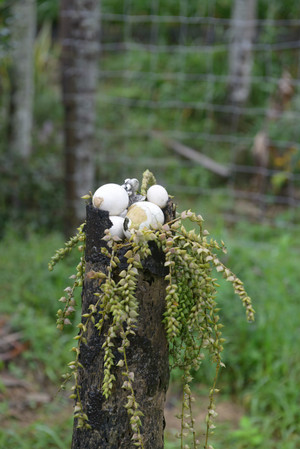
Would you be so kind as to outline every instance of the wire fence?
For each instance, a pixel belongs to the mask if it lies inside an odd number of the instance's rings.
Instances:
[[[270,3],[264,11],[257,1],[256,18],[235,17],[233,7],[220,18],[221,3],[216,0],[203,2],[201,11],[197,2],[174,1],[173,8],[158,0],[153,0],[146,5],[142,1],[126,0],[122,2],[102,2],[101,25],[101,44],[99,114],[98,132],[104,154],[99,164],[120,177],[142,172],[144,168],[152,168],[158,178],[175,194],[189,196],[201,195],[220,198],[224,215],[231,220],[244,218],[271,222],[283,226],[300,224],[300,132],[299,128],[300,108],[300,19],[282,11],[280,18]],[[242,101],[235,101],[233,93],[245,84],[249,92]],[[240,69],[232,70],[232,53],[240,53]],[[224,168],[223,175],[213,169],[215,163]],[[202,155],[209,159],[208,165],[202,165]],[[183,151],[178,153],[178,144]]]

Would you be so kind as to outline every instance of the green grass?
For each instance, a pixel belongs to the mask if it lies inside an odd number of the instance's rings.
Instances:
[[[256,324],[251,326],[244,325],[239,312],[225,289],[221,304],[225,318],[225,326],[224,334],[227,341],[224,358],[227,367],[221,380],[224,387],[228,386],[240,395],[253,420],[264,436],[261,447],[273,447],[277,439],[281,442],[282,447],[296,447],[299,443],[300,425],[299,397],[300,381],[300,358],[298,349],[300,344],[299,325],[299,305],[297,287],[299,276],[297,260],[300,252],[293,247],[299,239],[295,240],[287,234],[271,239],[267,246],[257,247],[252,245],[250,240],[245,248],[238,247],[238,241],[230,245],[229,265],[236,271],[249,287],[249,292],[253,298],[257,313]]]
[[[33,370],[39,368],[44,371],[45,378],[57,382],[70,356],[69,351],[74,329],[70,329],[63,334],[56,329],[56,312],[59,307],[58,299],[63,295],[63,290],[68,284],[68,278],[74,271],[76,259],[72,254],[65,264],[60,264],[53,273],[49,273],[47,264],[55,249],[63,245],[62,237],[57,234],[52,234],[43,237],[33,234],[23,239],[18,234],[8,233],[0,243],[1,251],[5,256],[0,263],[0,279],[2,300],[0,304],[0,314],[7,316],[13,329],[22,332],[23,339],[29,346],[29,350],[24,353],[23,357],[26,361],[29,368]]]
[[[230,208],[232,200],[215,189],[212,196],[180,201],[180,209],[189,207],[202,214],[212,236],[225,241],[229,250],[223,261],[244,281],[256,309],[256,322],[250,325],[246,323],[243,309],[228,283],[221,280],[219,300],[226,341],[223,358],[226,365],[219,380],[223,395],[234,398],[247,410],[237,430],[216,428],[214,448],[255,449],[295,449],[299,446],[300,425],[299,286],[299,259],[300,237],[298,231],[280,230],[242,222],[228,229],[222,219],[222,211]],[[57,299],[62,296],[76,265],[76,253],[49,273],[46,265],[55,250],[63,245],[63,237],[48,230],[61,228],[63,204],[62,141],[62,108],[57,82],[58,52],[52,45],[50,27],[44,27],[37,40],[35,61],[36,77],[34,148],[33,160],[26,166],[9,166],[2,177],[0,223],[8,229],[12,221],[18,224],[18,232],[1,232],[0,251],[3,256],[0,261],[0,315],[9,321],[13,330],[21,331],[28,348],[19,359],[9,364],[8,368],[14,376],[32,379],[37,369],[47,386],[59,386],[60,378],[72,356],[69,351],[76,328],[70,326],[62,334],[56,328]],[[101,149],[97,154],[97,176],[102,182],[119,182],[128,177],[140,177],[146,168],[151,169],[158,179],[175,188],[179,185],[188,188],[226,188],[225,184],[203,168],[186,163],[168,150],[156,139],[141,136],[139,132],[153,129],[200,134],[194,138],[178,139],[224,164],[230,161],[232,144],[207,141],[201,134],[233,134],[227,113],[207,112],[200,108],[150,108],[146,106],[123,106],[110,103],[113,97],[155,102],[176,100],[187,103],[202,102],[226,104],[226,84],[222,81],[190,81],[181,76],[176,80],[153,79],[146,74],[137,78],[127,79],[110,77],[101,81],[97,95],[97,131]],[[182,54],[156,54],[136,50],[131,52],[102,54],[101,70],[165,73],[227,75],[227,58],[225,52],[198,52],[185,54],[184,67]],[[54,403],[38,411],[27,427],[21,427],[11,419],[0,431],[0,447],[29,449],[70,447],[72,417],[66,405]],[[284,113],[280,120],[269,127],[270,137],[275,140],[299,140],[296,122]],[[276,84],[259,81],[253,83],[248,107],[267,108]],[[272,77],[280,77],[284,65],[297,77],[296,57],[289,52],[272,53]],[[262,115],[241,117],[236,135],[245,138],[254,136],[261,129]],[[277,2],[273,13],[276,18],[292,17],[297,3],[292,1]],[[199,384],[211,383],[213,374],[210,364],[204,363],[201,371],[195,375],[195,390]],[[257,52],[253,69],[253,76],[268,76],[264,52]],[[39,14],[55,17],[58,2],[40,1]],[[168,0],[160,4],[160,13],[179,15],[179,2]],[[187,5],[187,15],[207,14],[208,3]],[[7,105],[7,73],[2,63],[4,94],[0,105],[4,121],[9,119],[3,111]],[[123,4],[118,0],[103,3],[103,7],[107,12],[124,13]],[[260,34],[261,42],[269,43],[277,39],[277,30],[267,27]],[[7,162],[5,131],[2,123],[0,144],[1,162],[5,169]],[[149,13],[150,9],[143,0],[137,0],[131,7],[131,13]],[[218,17],[229,17],[231,2],[225,0],[218,3]],[[160,44],[169,44],[171,26],[160,27]],[[260,2],[259,17],[264,19],[272,10]],[[170,437],[165,449],[177,449],[179,444]],[[292,110],[299,110],[299,93],[291,103]],[[288,211],[277,217],[277,222],[291,219]],[[0,407],[0,414],[6,415],[8,404],[4,401]],[[68,410],[60,419],[50,419],[61,411]],[[251,144],[242,146],[243,154],[249,154]],[[32,232],[24,232],[24,223],[30,223]],[[299,154],[295,153],[293,166],[296,171]],[[152,159],[153,166],[145,166],[145,157]],[[32,233],[41,228],[49,233],[40,235]],[[18,198],[19,208],[10,206]],[[173,378],[177,381],[179,374],[174,372]],[[126,165],[122,157],[131,159]],[[124,138],[124,132],[133,134]],[[156,160],[168,162],[159,165]],[[111,162],[104,162],[109,155]]]
[[[62,236],[53,233],[48,235],[41,236],[30,234],[25,237],[10,231],[0,242],[1,253],[6,255],[0,262],[0,287],[1,291],[0,314],[10,325],[12,331],[21,331],[23,340],[28,345],[28,349],[19,357],[4,365],[0,365],[0,375],[3,370],[11,376],[25,380],[35,389],[39,392],[48,392],[51,399],[49,403],[40,406],[28,405],[26,409],[24,420],[21,415],[20,422],[10,415],[10,409],[7,401],[3,401],[0,410],[0,419],[3,424],[0,431],[0,447],[27,449],[59,449],[70,447],[72,431],[72,409],[68,401],[63,393],[58,393],[62,373],[67,371],[66,365],[71,359],[72,336],[78,333],[76,327],[69,328],[63,333],[56,329],[56,312],[60,304],[57,300],[63,295],[63,290],[68,284],[69,275],[73,274],[77,255],[72,255],[63,264],[59,264],[54,272],[49,273],[47,264],[56,249],[62,246],[64,242]],[[12,400],[19,401],[18,390]],[[1,390],[5,397],[5,386]],[[81,303],[78,297],[79,309]]]
[[[245,322],[242,307],[234,296],[230,285],[221,280],[219,300],[221,310],[220,314],[225,325],[223,333],[226,340],[223,357],[226,367],[221,374],[219,383],[223,392],[237,396],[248,412],[248,421],[242,421],[240,431],[231,436],[235,447],[246,448],[247,434],[261,435],[251,447],[268,448],[278,447],[279,441],[282,448],[297,448],[300,442],[300,412],[299,407],[300,393],[299,316],[300,310],[298,290],[299,276],[300,235],[299,230],[292,232],[239,222],[230,232],[224,230],[220,221],[212,235],[224,239],[228,248],[228,254],[224,259],[226,263],[243,281],[252,299],[257,313],[255,323],[249,324]],[[196,377],[197,382],[205,382],[207,378],[212,378],[211,368],[205,364]],[[210,222],[213,218],[208,212],[207,217]],[[203,204],[197,212],[203,213]]]
[[[65,418],[60,422],[55,422],[48,424],[51,414],[49,411],[49,416],[45,416],[43,420],[39,419],[25,428],[21,428],[15,424],[8,428],[4,428],[0,429],[0,443],[1,447],[5,447],[7,449],[28,449],[32,448],[37,449],[65,449],[70,447],[71,443],[72,416]]]

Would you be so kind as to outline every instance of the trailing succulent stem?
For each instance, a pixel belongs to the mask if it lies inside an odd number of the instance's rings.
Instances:
[[[210,354],[212,362],[216,365],[215,376],[209,395],[209,401],[204,448],[212,448],[208,443],[208,439],[214,428],[213,419],[216,415],[214,408],[214,395],[218,392],[216,385],[219,371],[222,366],[221,353],[223,349],[222,326],[216,301],[218,285],[212,271],[220,272],[233,286],[234,291],[241,299],[249,321],[254,320],[254,309],[242,283],[219,259],[215,252],[221,250],[225,252],[224,243],[210,239],[207,231],[203,230],[203,218],[190,211],[185,211],[169,222],[154,229],[134,230],[130,239],[122,241],[117,237],[112,237],[107,229],[103,239],[105,243],[101,251],[108,261],[105,272],[85,272],[85,258],[81,257],[74,280],[73,285],[65,289],[66,295],[59,300],[65,304],[64,310],[58,310],[57,328],[62,329],[65,324],[70,324],[68,316],[75,310],[74,289],[82,285],[83,276],[97,280],[99,286],[96,303],[89,306],[88,312],[83,315],[83,322],[78,324],[79,333],[75,338],[79,346],[73,348],[75,359],[69,363],[69,371],[64,377],[66,382],[73,377],[74,381],[71,398],[75,399],[75,415],[78,427],[89,427],[88,418],[82,406],[78,381],[78,369],[83,366],[79,363],[80,346],[85,343],[88,326],[91,322],[96,328],[99,334],[103,334],[105,319],[109,323],[101,350],[104,351],[104,376],[102,386],[102,393],[107,400],[112,392],[115,379],[112,368],[116,366],[120,369],[124,380],[122,387],[128,392],[126,406],[133,437],[133,445],[143,448],[141,412],[134,393],[134,374],[128,367],[126,351],[130,344],[130,337],[135,334],[139,312],[139,305],[135,295],[139,270],[143,270],[143,262],[151,253],[148,243],[153,241],[164,255],[168,273],[165,277],[166,285],[165,308],[163,320],[169,345],[170,361],[170,368],[179,367],[182,371],[182,409],[179,417],[181,421],[181,430],[178,435],[182,449],[201,447],[196,435],[192,407],[193,398],[191,392],[192,372],[199,369],[206,353]],[[76,246],[83,251],[85,243],[84,225],[81,225],[76,236],[66,243],[65,248],[58,250],[49,265],[49,270],[53,269],[54,265]],[[155,183],[155,177],[147,170],[142,183],[142,193],[146,191],[147,185]],[[187,231],[182,220],[191,221],[199,231]],[[120,269],[120,250],[125,253],[127,264],[125,269]],[[114,354],[117,349],[121,357],[116,364]]]
[[[57,312],[57,329],[63,330],[64,326],[72,324],[69,317],[75,310],[75,303],[74,294],[77,287],[82,287],[85,270],[85,262],[84,255],[82,255],[76,269],[76,273],[69,278],[73,280],[72,285],[65,288],[65,295],[60,298],[59,301],[64,304],[64,309],[59,309]],[[84,222],[78,229],[78,233],[66,243],[64,248],[59,249],[51,259],[48,265],[49,271],[52,271],[54,267],[59,261],[63,259],[71,252],[74,247],[78,247],[79,251],[84,254],[85,248],[85,241]]]

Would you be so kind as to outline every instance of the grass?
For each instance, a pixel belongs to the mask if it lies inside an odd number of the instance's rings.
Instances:
[[[70,447],[71,441],[72,416],[69,416],[61,421],[54,422],[50,424],[47,423],[49,418],[50,412],[49,415],[44,417],[44,420],[39,419],[25,428],[21,428],[16,424],[7,429],[3,428],[0,431],[0,441],[1,447],[5,447],[8,449],[13,449],[17,447],[19,449],[28,449],[34,447],[34,449],[65,449]],[[70,430],[66,432],[67,428]]]
[[[209,80],[194,82],[184,78],[184,74],[226,75],[227,57],[224,52],[186,54],[183,67],[182,55],[161,53],[154,55],[150,52],[136,50],[128,53],[102,54],[101,71],[158,72],[159,79],[151,78],[150,73],[128,79],[116,76],[102,79],[97,96],[97,129],[101,150],[97,157],[97,174],[101,181],[118,182],[128,177],[140,177],[146,167],[154,171],[158,180],[163,181],[172,193],[177,194],[176,187],[214,189],[214,195],[188,200],[180,198],[181,208],[190,207],[204,216],[208,228],[213,236],[226,242],[229,251],[225,261],[243,281],[253,300],[257,314],[255,324],[246,324],[243,309],[228,284],[220,279],[220,304],[226,342],[223,356],[226,367],[220,375],[221,398],[238,403],[243,408],[239,428],[222,424],[216,430],[214,448],[257,449],[296,449],[300,443],[300,418],[299,293],[299,231],[279,230],[243,222],[227,229],[222,219],[222,210],[230,208],[230,199],[216,193],[219,181],[205,170],[176,158],[156,140],[143,135],[152,129],[182,133],[181,141],[223,163],[231,161],[232,143],[208,141],[204,135],[229,135],[234,132],[226,113],[206,111],[192,105],[196,101],[225,105],[226,86],[223,81],[217,82]],[[27,380],[32,385],[38,373],[37,391],[51,391],[51,402],[40,406],[32,406],[28,420],[17,419],[10,415],[9,392],[0,381],[0,397],[4,398],[0,407],[3,424],[0,433],[0,447],[29,449],[70,447],[72,420],[70,403],[62,396],[54,396],[71,355],[69,351],[76,328],[70,327],[63,334],[55,328],[55,315],[59,305],[58,301],[76,264],[77,253],[48,273],[47,262],[57,248],[63,246],[63,236],[52,232],[43,235],[23,232],[24,219],[34,224],[33,230],[59,228],[62,221],[57,210],[63,210],[63,197],[61,165],[61,147],[62,108],[55,74],[57,70],[57,49],[51,47],[51,29],[45,26],[37,39],[35,63],[36,82],[34,146],[37,150],[34,167],[27,168],[23,178],[13,170],[14,176],[1,184],[1,222],[6,223],[11,209],[11,191],[23,205],[20,215],[11,217],[20,224],[18,233],[7,231],[0,242],[0,252],[6,255],[0,261],[0,313],[15,331],[20,331],[28,348],[18,359],[0,366],[0,375],[5,372],[14,377]],[[286,114],[268,130],[273,140],[299,140],[295,122]],[[267,107],[275,85],[261,81],[253,84],[248,106],[262,108]],[[251,138],[261,129],[262,116],[242,117],[236,135]],[[195,390],[211,381],[213,374],[210,365],[205,363],[199,373],[195,374]],[[256,56],[253,71],[254,76],[266,76],[265,52]],[[188,103],[184,108],[149,108],[146,103],[168,102],[173,100]],[[160,13],[179,14],[178,4],[170,0],[160,5]],[[275,52],[271,76],[280,76],[284,63]],[[115,0],[103,5],[108,11],[123,13],[123,4]],[[229,17],[230,2],[224,1],[219,6],[219,17]],[[178,449],[178,442],[169,431],[165,449]],[[288,52],[281,57],[288,57],[287,66],[296,77],[296,65]],[[112,104],[113,97],[129,100],[130,106]],[[261,33],[262,42],[273,42],[274,36]],[[292,102],[292,110],[299,110],[299,93]],[[1,153],[5,162],[6,141],[2,135]],[[297,2],[285,7],[290,15]],[[167,73],[175,75],[171,82],[163,78]],[[276,221],[288,222],[288,212]],[[173,373],[174,388],[180,373]],[[153,166],[145,165],[145,158],[151,159]],[[269,9],[260,12],[260,17],[265,17]],[[248,144],[241,150],[249,152]],[[138,9],[144,2],[137,2]],[[199,9],[196,15],[205,12]]]
[[[27,350],[18,358],[0,366],[0,374],[7,375],[17,379],[26,380],[28,386],[24,391],[20,388],[11,389],[3,387],[1,391],[4,406],[0,410],[0,414],[3,425],[0,431],[0,447],[27,449],[34,447],[36,449],[44,448],[55,449],[69,447],[72,433],[72,406],[63,393],[58,393],[62,373],[66,371],[66,365],[71,359],[72,336],[76,334],[76,328],[71,328],[62,334],[56,329],[55,316],[59,304],[57,300],[62,294],[69,276],[73,273],[76,258],[72,255],[52,273],[48,272],[47,264],[55,249],[63,245],[63,237],[57,234],[42,236],[31,234],[23,238],[12,232],[6,234],[0,245],[6,256],[0,263],[0,280],[2,300],[0,304],[0,313],[10,325],[12,331],[22,332],[22,339],[27,345]],[[40,394],[47,392],[49,398],[46,403],[39,404],[29,400],[31,392]]]
[[[70,329],[66,334],[59,333],[55,325],[55,317],[58,306],[57,300],[61,297],[68,281],[68,277],[73,273],[76,259],[72,254],[65,264],[60,264],[54,273],[48,273],[47,263],[56,248],[63,245],[62,237],[56,234],[52,234],[43,237],[32,234],[24,239],[13,233],[8,233],[1,242],[2,251],[5,251],[6,257],[0,263],[1,294],[3,298],[0,307],[0,313],[9,317],[11,328],[22,332],[23,340],[29,344],[29,350],[24,353],[23,357],[32,370],[42,367],[45,378],[57,382],[63,369],[69,358],[68,350],[71,346],[70,341],[74,330]]]
[[[234,434],[235,447],[239,447],[238,441],[245,440],[241,447],[250,447],[245,444],[248,429],[261,437],[253,447],[273,448],[278,446],[292,448],[297,447],[300,441],[299,413],[300,359],[298,348],[300,343],[299,326],[299,316],[298,285],[299,273],[297,261],[299,257],[299,230],[294,232],[281,231],[247,223],[240,223],[225,236],[220,226],[215,233],[224,239],[228,247],[228,254],[226,263],[245,283],[246,288],[253,299],[256,312],[256,322],[251,325],[245,323],[240,305],[232,296],[231,287],[223,282],[221,283],[220,298],[221,315],[225,324],[224,335],[227,340],[223,358],[227,368],[221,372],[220,383],[223,391],[237,396],[249,414],[248,421],[242,421],[240,432]],[[204,382],[209,374],[209,367],[205,367],[196,378],[198,382]]]

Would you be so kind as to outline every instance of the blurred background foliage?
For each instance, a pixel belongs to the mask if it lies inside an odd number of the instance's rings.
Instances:
[[[218,26],[191,24],[185,29],[172,21],[143,23],[124,21],[123,13],[140,15],[230,18],[233,2],[229,0],[179,2],[171,0],[158,2],[102,0],[102,50],[99,66],[100,73],[97,96],[97,148],[95,162],[97,183],[121,182],[128,177],[140,177],[148,167],[175,197],[179,211],[189,207],[202,214],[211,236],[224,240],[228,248],[226,263],[243,281],[253,300],[257,314],[255,324],[245,324],[243,311],[227,283],[220,280],[220,304],[225,336],[224,369],[220,377],[221,399],[240,406],[239,424],[235,426],[222,423],[215,433],[214,448],[297,449],[300,443],[299,278],[299,147],[299,46],[278,51],[271,49],[274,43],[299,42],[299,6],[297,0],[258,1],[258,22],[256,42],[263,45],[263,51],[257,51],[253,62],[251,92],[237,123],[228,111],[200,106],[228,105],[228,93],[223,79],[228,73],[228,50],[221,47],[209,52],[146,51],[138,46],[127,51],[111,51],[110,43],[125,42],[133,44],[180,45],[185,46],[219,44],[228,40],[228,23]],[[1,352],[0,365],[0,414],[4,424],[0,432],[0,446],[8,448],[65,448],[71,443],[72,423],[70,403],[64,393],[56,394],[60,378],[70,357],[71,337],[77,333],[75,325],[62,334],[55,329],[55,313],[67,279],[74,271],[78,255],[72,255],[51,274],[47,273],[47,263],[55,249],[63,245],[64,178],[63,155],[63,113],[59,69],[60,46],[58,25],[59,2],[55,0],[37,0],[37,29],[34,52],[34,119],[32,152],[27,163],[7,150],[10,94],[9,59],[10,38],[8,2],[1,0],[0,9],[0,249],[2,256],[0,264],[0,336],[19,333],[20,354],[7,360]],[[257,172],[236,173],[226,181],[202,167],[169,151],[158,138],[151,138],[151,130],[162,131],[209,156],[221,164],[236,164],[256,168],[251,150],[256,135],[263,127],[268,133],[271,154],[267,183],[262,190],[257,190]],[[284,69],[288,70],[293,82],[293,96],[276,121],[265,121]],[[21,396],[4,381],[7,377],[27,381],[35,393],[48,392],[48,400],[43,401]],[[209,364],[204,363],[202,371],[195,373],[195,394],[207,391],[213,375]],[[167,430],[166,449],[178,447],[171,428]],[[180,374],[176,372],[171,376],[175,391]],[[252,202],[245,194],[258,193]],[[19,398],[24,410],[15,404]],[[290,174],[296,175],[291,186]],[[275,26],[269,25],[276,20],[281,22]],[[277,198],[286,198],[281,204]]]

